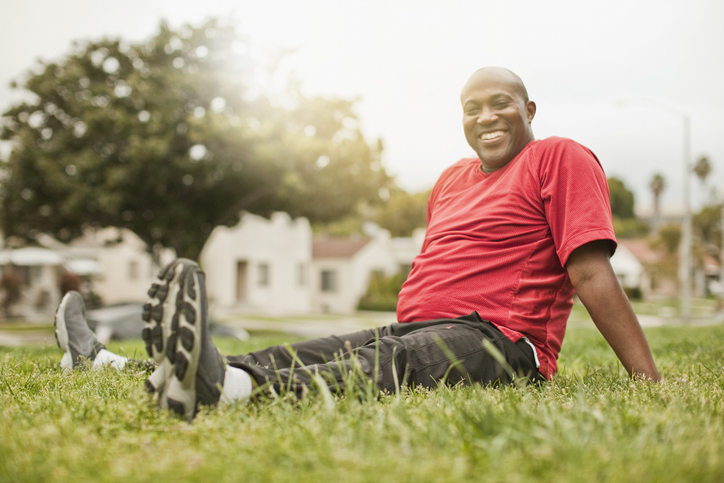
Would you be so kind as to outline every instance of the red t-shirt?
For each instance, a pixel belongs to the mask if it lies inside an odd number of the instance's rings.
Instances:
[[[514,343],[525,335],[536,348],[542,374],[549,378],[554,374],[571,307],[574,290],[564,267],[571,252],[581,245],[596,240],[610,240],[612,252],[617,247],[612,225],[607,180],[598,160],[590,150],[572,140],[556,137],[531,142],[503,168],[488,174],[482,172],[479,158],[462,159],[444,171],[433,189],[428,204],[428,228],[421,252],[414,260],[412,270],[399,295],[397,317],[400,322],[408,322],[458,317],[476,310],[483,319],[491,320]]]

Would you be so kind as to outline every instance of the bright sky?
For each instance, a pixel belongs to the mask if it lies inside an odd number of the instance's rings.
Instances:
[[[166,18],[173,28],[185,23],[197,24],[210,15],[234,20],[254,44],[298,48],[291,61],[307,93],[361,98],[356,109],[369,142],[380,136],[385,143],[384,164],[402,187],[414,191],[430,188],[442,170],[459,158],[472,154],[462,134],[459,91],[473,70],[486,65],[504,65],[519,74],[539,107],[533,125],[537,139],[554,135],[572,138],[594,150],[608,174],[621,177],[636,193],[637,205],[650,205],[652,198],[648,185],[654,173],[661,172],[669,183],[662,199],[665,205],[681,204],[683,188],[683,114],[691,117],[691,160],[707,154],[714,168],[708,184],[724,192],[724,71],[724,3],[719,0],[611,0],[603,3],[574,0],[356,0],[134,0],[114,1],[80,0],[0,0],[0,110],[4,110],[20,97],[7,86],[40,60],[57,60],[70,51],[72,40],[117,36],[139,42],[155,34],[160,19]],[[697,207],[706,196],[697,178],[691,178],[692,200]]]

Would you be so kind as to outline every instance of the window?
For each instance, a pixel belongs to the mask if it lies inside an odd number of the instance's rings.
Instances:
[[[333,292],[337,291],[337,272],[334,270],[321,270],[321,292]]]
[[[270,268],[268,263],[260,263],[258,266],[258,285],[262,287],[266,287],[270,285]]]
[[[129,262],[128,268],[129,280],[134,281],[138,280],[139,276],[139,265],[137,261],[133,260]]]
[[[236,285],[236,298],[238,302],[246,302],[247,298],[247,280],[248,262],[244,260],[237,260]]]
[[[306,267],[305,263],[301,262],[297,264],[297,285],[301,287],[305,286],[306,284]]]
[[[30,286],[32,282],[31,275],[30,266],[16,266],[12,268],[6,267],[5,271],[9,273],[14,273],[19,276],[22,286]]]

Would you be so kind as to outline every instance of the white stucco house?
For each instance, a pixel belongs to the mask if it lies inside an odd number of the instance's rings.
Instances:
[[[58,291],[58,285],[63,272],[64,258],[54,251],[39,247],[27,247],[15,249],[7,249],[0,251],[0,273],[7,271],[15,272],[19,277],[21,283],[20,288],[20,299],[13,305],[12,310],[13,315],[31,318],[54,312],[59,302],[60,295]]]
[[[311,227],[306,218],[291,219],[287,213],[276,213],[269,219],[245,213],[235,227],[215,227],[201,252],[199,261],[206,274],[207,293],[211,310],[230,312],[255,312],[275,314],[316,312],[352,313],[367,290],[371,274],[375,273],[386,276],[409,272],[414,257],[419,253],[425,230],[417,231],[413,237],[392,239],[389,232],[373,225],[365,226],[365,236],[313,238]],[[107,228],[92,231],[66,245],[46,236],[42,240],[43,247],[0,251],[0,270],[12,264],[23,277],[23,298],[18,304],[18,316],[52,316],[60,300],[60,280],[66,272],[80,275],[84,281],[83,290],[92,290],[106,305],[145,301],[148,287],[155,281],[159,269],[175,258],[172,250],[163,251],[158,265],[146,250],[144,242],[131,231],[117,228]]]
[[[107,305],[145,300],[147,289],[155,278],[159,268],[147,251],[144,242],[128,229],[106,228],[98,230],[90,230],[83,236],[66,245],[46,236],[40,238],[41,247],[30,247],[1,250],[0,255],[0,271],[13,270],[19,274],[22,282],[20,299],[13,308],[15,314],[28,318],[53,316],[60,301],[61,294],[60,287],[63,276],[69,273],[81,276],[83,280],[82,290],[91,290]],[[171,260],[174,254],[168,250],[162,256],[162,264]]]
[[[146,249],[146,244],[134,233],[127,229],[110,227],[86,232],[83,237],[73,240],[69,245],[55,249],[66,259],[65,268],[90,280],[92,289],[102,300],[104,304],[111,305],[120,303],[145,301],[147,289],[155,280],[160,267],[171,261],[174,257],[173,250],[167,250],[162,253],[160,263],[156,263]]]
[[[615,274],[622,286],[626,288],[639,288],[644,289],[649,285],[643,265],[630,249],[626,245],[625,243],[619,242],[617,249],[610,261]]]
[[[360,298],[366,293],[371,274],[376,273],[387,276],[391,276],[399,271],[399,264],[395,257],[389,232],[378,228],[371,236],[359,237],[315,237],[312,245],[313,273],[312,283],[313,289],[312,308],[317,311],[339,313],[351,313],[355,311]]]
[[[205,272],[209,302],[212,307],[226,311],[242,311],[274,313],[293,313],[316,312],[351,313],[355,311],[360,298],[366,293],[371,273],[389,276],[399,272],[407,273],[414,257],[420,250],[424,231],[410,238],[391,239],[389,232],[372,226],[366,226],[367,236],[345,237],[313,237],[309,222],[304,218],[292,219],[285,213],[276,213],[269,219],[249,214],[243,215],[239,224],[234,227],[218,227],[213,231],[200,256],[200,262]]]
[[[239,224],[233,227],[216,227],[203,248],[200,258],[201,265],[206,273],[207,292],[210,304],[216,308],[257,311],[273,313],[308,312],[311,308],[310,270],[312,258],[312,233],[310,225],[306,218],[291,219],[287,213],[274,213],[270,220],[252,214],[244,214]]]

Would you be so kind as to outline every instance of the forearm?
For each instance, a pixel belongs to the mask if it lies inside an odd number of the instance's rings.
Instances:
[[[614,351],[626,370],[634,377],[644,377],[658,382],[660,378],[645,336],[631,305],[616,277],[609,260],[609,249],[606,241],[595,241],[577,248],[570,256],[566,266],[572,283],[581,301],[585,306],[597,327]]]
[[[579,296],[597,327],[614,351],[626,370],[635,377],[645,377],[656,381],[660,379],[647,341],[631,305],[628,299],[616,279],[611,280],[597,274],[576,290]]]

